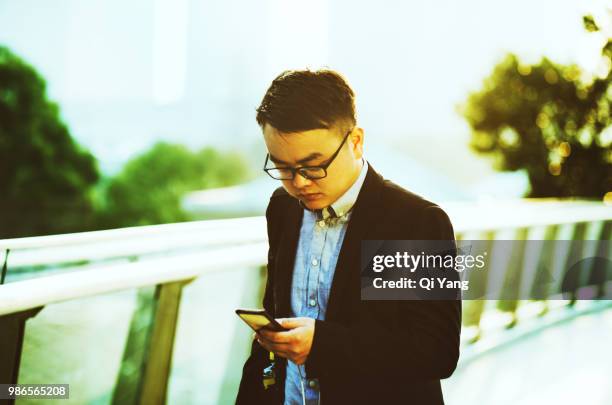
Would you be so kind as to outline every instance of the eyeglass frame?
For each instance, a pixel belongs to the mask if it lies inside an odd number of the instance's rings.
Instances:
[[[327,162],[321,165],[310,166],[288,167],[280,167],[266,168],[267,164],[270,159],[270,154],[268,153],[266,154],[266,158],[263,169],[272,179],[281,181],[286,180],[294,180],[296,176],[296,173],[300,175],[304,178],[310,180],[318,180],[328,177],[327,169],[333,162],[340,152],[348,137],[353,131],[354,127],[348,131],[343,140],[337,149],[327,161]],[[272,176],[269,172],[269,170],[287,170],[291,171],[291,178],[284,179],[279,179]],[[300,171],[305,169],[323,169],[325,175],[321,177],[311,178]]]

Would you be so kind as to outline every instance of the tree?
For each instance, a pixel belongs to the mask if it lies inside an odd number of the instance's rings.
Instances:
[[[612,130],[610,108],[612,96],[610,85],[612,78],[612,43],[609,39],[602,51],[602,65],[605,71],[597,78],[584,80],[585,75],[577,65],[563,66],[544,58],[536,65],[523,64],[516,55],[510,54],[494,68],[493,72],[484,82],[483,90],[470,94],[462,112],[472,128],[471,146],[477,152],[494,157],[496,168],[506,171],[525,169],[529,177],[531,187],[529,197],[566,197],[573,196],[601,198],[612,188]],[[594,33],[599,30],[592,17],[588,16],[584,18],[585,29]]]
[[[45,82],[35,69],[15,55],[8,48],[0,46],[0,238],[17,237],[88,230],[92,226],[94,211],[90,194],[99,177],[96,161],[92,155],[76,144],[67,127],[61,120],[58,106],[47,99]]]
[[[222,154],[209,147],[195,153],[183,146],[159,142],[148,151],[130,160],[116,177],[107,180],[104,193],[105,198],[100,227],[108,228],[165,223],[185,221],[190,219],[180,206],[181,198],[186,192],[200,189],[227,186],[238,183],[246,178],[247,170],[246,166],[238,155],[232,153]]]

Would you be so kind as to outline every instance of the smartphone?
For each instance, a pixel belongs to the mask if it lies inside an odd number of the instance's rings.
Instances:
[[[257,331],[263,328],[268,329],[274,331],[285,331],[289,329],[284,328],[270,315],[263,309],[236,309],[236,314],[255,331]]]

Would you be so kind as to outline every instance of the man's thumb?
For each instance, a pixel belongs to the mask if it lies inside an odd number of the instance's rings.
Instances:
[[[292,329],[301,326],[302,324],[298,319],[294,318],[280,318],[276,320],[285,328],[290,329]]]

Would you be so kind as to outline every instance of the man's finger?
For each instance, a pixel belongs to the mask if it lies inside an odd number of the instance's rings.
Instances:
[[[260,329],[258,332],[259,335],[264,338],[269,342],[284,343],[289,343],[293,340],[293,335],[291,331],[283,332],[276,332],[264,329]]]
[[[276,344],[270,343],[258,337],[257,341],[262,347],[268,351],[274,352],[275,354],[285,358],[289,358],[289,356],[293,353],[289,350],[289,346],[280,344]]]
[[[293,329],[304,325],[304,320],[300,318],[280,318],[276,320],[285,328],[289,329]]]
[[[273,348],[276,350],[287,350],[290,346],[291,348],[291,344],[287,343],[278,342],[274,342],[267,340],[264,338],[259,338],[259,340],[265,343],[268,347]]]
[[[292,353],[286,350],[276,350],[278,351],[274,351],[275,355],[281,357],[289,359],[291,359]]]

